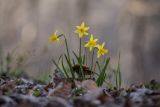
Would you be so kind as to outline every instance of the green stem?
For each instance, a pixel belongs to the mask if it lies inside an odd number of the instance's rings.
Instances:
[[[75,79],[75,76],[73,71],[70,57],[68,45],[67,40],[64,34],[59,35],[62,36],[63,36],[65,40],[66,50],[67,50],[67,54],[66,61],[68,58],[68,64],[70,65],[71,75],[72,73],[72,78]]]
[[[86,62],[85,64],[87,65],[87,57],[88,59],[87,53],[87,49],[85,47],[85,50]]]
[[[93,49],[91,62],[91,71],[93,68],[94,56],[94,49]]]
[[[79,53],[79,59],[81,56],[81,49],[82,39],[80,37],[80,42],[79,46],[80,44]]]
[[[65,43],[67,51],[67,55],[70,61],[70,57],[69,50],[67,40],[64,34]]]
[[[96,68],[96,63],[95,63],[92,71],[95,72]],[[93,72],[90,76],[91,79],[94,75],[94,74]]]
[[[80,37],[80,41],[79,44],[80,42],[79,46],[80,44],[79,51],[79,59],[80,69],[82,77],[82,80],[86,79],[85,78],[84,72],[82,66],[83,66],[82,63],[82,45],[81,47],[82,43],[82,39]]]

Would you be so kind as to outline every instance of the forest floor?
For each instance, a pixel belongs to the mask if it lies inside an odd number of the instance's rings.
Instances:
[[[120,88],[122,89],[110,89],[101,87],[97,87],[95,81],[90,79],[82,81],[67,81],[62,79],[54,78],[48,83],[46,84],[41,84],[28,79],[22,78],[12,78],[4,75],[0,77],[0,107],[160,107],[160,96],[159,83],[153,80],[149,83],[145,85],[138,85],[140,86],[133,85],[126,89]]]

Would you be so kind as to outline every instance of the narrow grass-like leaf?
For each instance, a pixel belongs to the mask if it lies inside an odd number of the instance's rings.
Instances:
[[[73,50],[73,53],[76,59],[78,64],[79,64],[80,60],[79,62],[79,58],[75,52]]]
[[[61,61],[62,65],[62,68],[65,74],[66,78],[70,79],[69,78],[69,75],[67,71],[64,66],[63,60],[63,56],[62,58],[62,63]]]
[[[72,78],[75,79],[74,71],[73,70],[72,65],[69,59],[68,59],[66,54],[65,53],[65,58],[69,67],[69,68],[71,72]]]
[[[105,81],[104,81],[111,90],[113,87],[114,86],[110,83],[106,81],[106,78]],[[98,66],[98,69],[101,73],[101,68],[99,63],[100,62],[96,61],[96,65]],[[95,72],[92,72],[99,77],[101,75]],[[97,86],[99,81],[97,78],[96,84],[97,82]]]
[[[107,58],[105,64],[103,68],[101,69],[99,62],[98,63],[98,68],[100,69],[100,73],[98,78],[97,81],[96,81],[98,86],[102,86],[106,78],[107,74],[106,75],[106,70],[110,60],[110,58]]]
[[[83,66],[82,68],[83,64],[83,60],[81,56],[79,58],[73,50],[74,57],[75,56],[77,61],[80,66],[80,76],[79,74],[78,78],[81,78],[83,81],[85,78],[83,70]]]
[[[79,61],[80,67],[80,71],[82,76],[82,80],[86,79],[85,78],[84,72],[82,66],[83,66],[82,63],[82,57],[80,57],[80,63]]]
[[[107,74],[105,72],[104,74],[100,80],[100,86],[102,86],[104,82],[107,77]]]
[[[70,60],[70,56],[69,52],[68,43],[66,38],[64,34],[65,44],[66,46],[68,59]]]
[[[63,55],[59,55],[61,56],[58,58],[58,61],[57,63],[58,65]]]
[[[94,48],[92,52],[92,53],[91,66],[91,71],[93,69],[94,57]]]
[[[86,58],[85,63],[87,66],[87,57],[88,59],[87,53],[87,49],[85,47],[85,60]]]
[[[84,66],[85,63],[85,59],[86,61],[85,56],[86,55],[83,55],[83,59],[82,63]]]
[[[74,59],[72,59],[73,66],[74,65],[76,64]]]
[[[116,72],[116,86],[119,90],[121,87],[121,81],[122,81],[120,67],[120,54],[119,52],[118,64]]]
[[[100,65],[98,61],[96,61],[96,63],[98,67],[99,71],[101,71],[101,69]]]
[[[98,61],[96,61],[96,63],[100,72],[102,72],[100,65]],[[97,78],[96,82],[99,87],[100,78],[99,80],[100,76],[101,75],[97,74],[98,76],[98,80]]]
[[[52,61],[59,71],[64,75],[65,75],[64,73],[58,65],[54,59],[52,59]],[[65,77],[66,76],[64,76],[66,80],[68,78]]]

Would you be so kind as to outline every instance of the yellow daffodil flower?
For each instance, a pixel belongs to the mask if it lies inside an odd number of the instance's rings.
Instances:
[[[92,34],[91,34],[90,38],[90,42],[89,40],[85,45],[85,47],[89,47],[89,49],[91,52],[93,48],[96,47],[98,39],[94,39]]]
[[[76,26],[75,34],[76,32],[79,36],[79,38],[81,38],[85,35],[89,35],[88,34],[89,27],[85,26],[85,23],[83,21],[82,24],[80,26]]]
[[[49,38],[49,42],[52,43],[55,41],[59,41],[59,37],[61,37],[56,33],[59,31],[55,31],[53,35],[50,37]]]
[[[108,49],[105,49],[104,47],[105,43],[101,44],[103,45],[97,45],[98,50],[97,55],[98,59],[101,55],[107,54],[108,53]]]

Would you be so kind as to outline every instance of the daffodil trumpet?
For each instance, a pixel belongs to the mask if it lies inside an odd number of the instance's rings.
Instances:
[[[58,35],[58,31],[55,31],[52,36],[49,37],[49,42],[52,43],[56,41],[59,41],[60,36]]]
[[[85,35],[89,35],[88,34],[89,27],[84,24],[86,23],[82,22],[80,26],[76,26],[76,27],[75,33],[77,33],[79,37],[80,38],[81,38]]]
[[[105,44],[105,42],[100,45],[99,43],[97,46],[98,51],[97,52],[97,58],[101,58],[99,57],[101,56],[108,53],[108,49],[106,49],[104,48]]]

